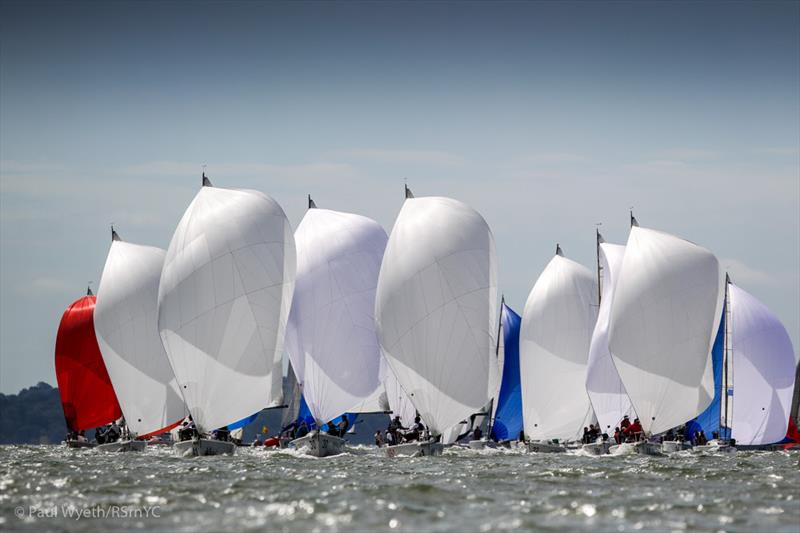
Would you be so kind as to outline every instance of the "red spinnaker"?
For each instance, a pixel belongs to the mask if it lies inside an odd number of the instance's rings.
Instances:
[[[93,315],[96,297],[90,294],[81,298],[68,307],[63,316],[58,329],[55,350],[55,366],[58,385],[67,426],[74,431],[89,429],[109,423],[122,416],[121,410],[100,352],[94,330]]]

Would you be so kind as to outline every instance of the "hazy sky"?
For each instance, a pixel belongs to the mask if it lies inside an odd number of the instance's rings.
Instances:
[[[307,192],[322,206],[375,217],[389,232],[402,202],[404,178],[417,195],[446,195],[465,201],[484,214],[497,239],[500,289],[517,312],[559,241],[567,256],[594,267],[594,224],[600,221],[607,241],[625,243],[628,231],[628,208],[634,206],[641,225],[675,233],[713,250],[737,283],[778,313],[798,349],[800,337],[800,9],[798,2],[438,3],[165,3],[4,3],[0,5],[0,391],[8,393],[42,380],[55,384],[53,349],[58,322],[66,306],[83,294],[90,279],[96,288],[110,243],[109,224],[113,221],[124,240],[166,247],[180,216],[198,189],[202,164],[217,186],[257,188],[278,199],[295,227],[304,213]]]

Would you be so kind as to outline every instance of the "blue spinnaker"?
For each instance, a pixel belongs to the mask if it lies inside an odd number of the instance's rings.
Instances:
[[[725,309],[723,308],[721,320],[712,350],[712,359],[714,382],[714,397],[711,403],[704,412],[688,423],[686,429],[687,438],[692,438],[698,430],[702,430],[710,441],[715,431],[719,433],[720,438],[726,439],[730,438],[730,429],[721,427],[721,411],[723,404],[723,394],[728,392],[723,390],[724,345],[725,325]]]
[[[227,428],[231,431],[245,426],[249,424],[255,420],[258,415],[260,411],[253,414],[238,421],[228,425]]]
[[[504,338],[504,364],[500,391],[498,396],[494,422],[492,428],[491,438],[497,441],[517,439],[523,427],[520,375],[519,356],[519,338],[521,317],[504,303],[502,307],[502,326]]]

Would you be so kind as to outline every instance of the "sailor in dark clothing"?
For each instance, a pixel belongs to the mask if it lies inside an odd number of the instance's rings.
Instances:
[[[481,427],[476,427],[473,432],[473,439],[476,440],[481,440],[482,436],[482,430],[479,428]]]
[[[395,416],[390,423],[387,430],[389,432],[392,434],[394,443],[400,443],[401,430],[407,430],[402,424],[399,416]]]
[[[424,423],[423,425],[419,416],[416,416],[412,427],[410,431],[409,431],[404,435],[406,442],[419,441],[425,429]]]

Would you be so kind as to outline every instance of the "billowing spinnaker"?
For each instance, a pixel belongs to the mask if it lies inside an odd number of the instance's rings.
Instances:
[[[560,255],[555,255],[539,277],[528,298],[523,313],[520,334],[520,371],[524,427],[525,435],[532,440],[554,439],[573,440],[581,435],[583,426],[591,416],[591,407],[585,386],[589,345],[597,314],[597,289],[594,277],[589,269]]]
[[[380,349],[375,331],[375,291],[381,262],[388,237],[382,227],[376,222],[364,216],[310,207],[294,234],[297,251],[297,272],[294,295],[287,329],[286,346],[309,409],[320,427],[374,395],[379,386]]]
[[[615,366],[608,347],[608,327],[614,289],[622,263],[625,251],[625,246],[603,243],[600,246],[600,259],[602,267],[602,297],[597,320],[592,336],[589,354],[586,381],[586,389],[601,429],[611,435],[622,419],[624,415],[632,415],[632,405]]]
[[[122,413],[113,387],[97,343],[94,327],[93,315],[95,308],[96,298],[89,290],[89,294],[75,301],[65,310],[58,328],[55,346],[55,369],[61,401],[67,427],[73,431],[86,430],[107,424],[119,418]]]
[[[521,317],[504,303],[501,310],[504,353],[502,380],[501,386],[494,409],[495,410],[491,437],[498,441],[516,439],[523,428],[523,417],[521,396],[520,375],[519,340]]]
[[[632,227],[613,297],[609,328],[609,348],[616,367],[645,432],[658,433],[683,424],[703,411],[713,399],[713,374],[710,354],[720,317],[723,297],[722,280],[717,259],[711,252],[692,243],[665,233],[639,227]]]
[[[159,290],[159,326],[163,342],[188,408],[199,428],[208,431],[241,419],[263,408],[276,405],[282,397],[282,355],[286,324],[291,303],[295,271],[295,245],[290,225],[281,207],[275,200],[257,191],[225,189],[207,186],[200,190],[181,219],[168,249]]]
[[[791,341],[785,329],[777,317],[757,299],[731,282],[729,286],[730,322],[729,332],[730,352],[733,358],[732,383],[732,436],[739,445],[758,445],[780,442],[786,434],[795,381],[795,356]]]
[[[380,343],[390,368],[433,434],[439,434],[485,406],[490,397],[490,365],[496,365],[497,303],[495,244],[490,230],[482,216],[465,204],[447,197],[408,198],[403,205],[389,239],[379,277],[375,313]]]
[[[416,414],[416,410],[411,400],[400,385],[391,369],[387,369],[383,383],[386,392],[388,407],[392,412],[390,417],[400,416],[400,421],[404,427],[410,428],[414,421]]]
[[[161,340],[158,328],[158,287],[166,251],[159,248],[134,244],[114,239],[109,250],[98,292],[94,320],[98,343],[128,426],[135,434],[144,435],[159,431],[182,420],[186,415],[183,400]]]

